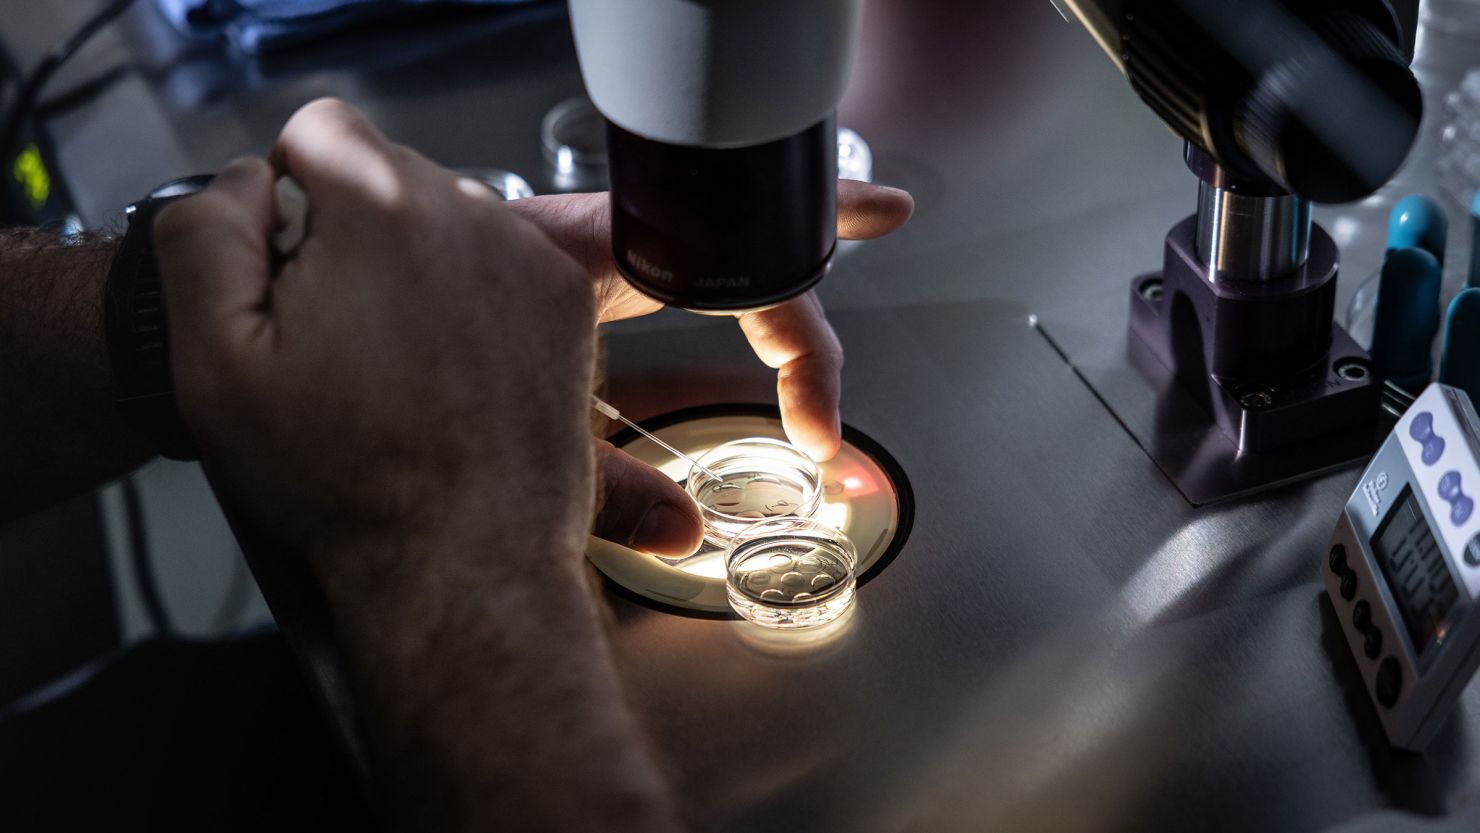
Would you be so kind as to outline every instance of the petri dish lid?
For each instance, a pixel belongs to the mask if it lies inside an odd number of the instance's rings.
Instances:
[[[564,192],[605,189],[607,185],[607,156],[605,119],[588,97],[580,96],[562,101],[549,110],[542,121],[541,134],[543,153],[551,167],[552,177],[557,189]]]
[[[454,171],[459,175],[476,181],[486,186],[504,200],[509,201],[535,196],[534,190],[523,177],[510,171],[496,168],[461,168]]]

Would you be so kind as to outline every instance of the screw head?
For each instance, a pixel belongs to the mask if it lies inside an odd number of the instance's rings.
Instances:
[[[1162,280],[1159,278],[1154,278],[1146,281],[1140,286],[1139,291],[1142,298],[1149,302],[1155,303],[1161,300],[1164,293]]]
[[[1355,359],[1343,359],[1335,365],[1335,373],[1343,380],[1354,382],[1362,382],[1370,379],[1370,372],[1365,363]]]

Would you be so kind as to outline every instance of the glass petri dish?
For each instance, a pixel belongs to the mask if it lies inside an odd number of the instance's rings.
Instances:
[[[838,131],[838,156],[839,178],[867,182],[873,182],[873,159],[871,149],[865,140],[855,131],[846,127],[840,127]]]
[[[534,190],[523,177],[516,173],[498,168],[483,168],[469,167],[454,170],[458,175],[475,181],[487,187],[504,201],[511,201],[535,196]]]
[[[808,455],[789,443],[769,438],[754,437],[729,442],[716,446],[703,456],[689,472],[686,488],[700,507],[704,525],[706,542],[721,549],[727,547],[734,538],[759,523],[781,517],[810,518],[821,504],[822,486],[819,467]]]
[[[735,538],[726,554],[726,591],[729,604],[743,619],[775,629],[797,629],[821,626],[837,619],[851,608],[856,598],[857,549],[843,532],[809,519],[787,518],[761,522]]]
[[[559,192],[598,191],[608,188],[606,125],[604,117],[587,96],[577,96],[558,103],[544,115],[541,125],[541,145],[553,184]],[[846,126],[838,129],[838,158],[839,178],[871,182],[873,178],[873,156],[870,147],[860,134]]]
[[[580,96],[559,102],[542,118],[541,139],[544,156],[550,167],[551,178],[557,190],[564,192],[604,190],[607,186],[606,121],[588,97]]]

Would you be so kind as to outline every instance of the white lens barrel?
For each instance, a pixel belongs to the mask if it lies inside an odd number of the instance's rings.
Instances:
[[[758,144],[791,136],[819,122],[835,109],[847,86],[855,54],[863,0],[569,0],[577,51],[588,92],[598,109],[615,124],[644,138],[673,144],[722,148]]]

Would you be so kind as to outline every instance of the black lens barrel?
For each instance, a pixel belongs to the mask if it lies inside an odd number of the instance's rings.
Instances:
[[[1174,129],[1213,158],[1234,179],[1258,188],[1262,183],[1319,202],[1347,202],[1367,196],[1392,178],[1414,144],[1422,114],[1422,95],[1403,50],[1404,35],[1388,0],[1134,0],[1125,4],[1120,23],[1123,65],[1134,89]]]
[[[734,312],[770,306],[805,292],[824,276],[836,244],[837,131],[831,115],[805,131],[774,141],[738,147],[705,147],[670,144],[641,137],[609,122],[608,137],[614,258],[621,272],[637,289],[665,303],[700,312]]]

